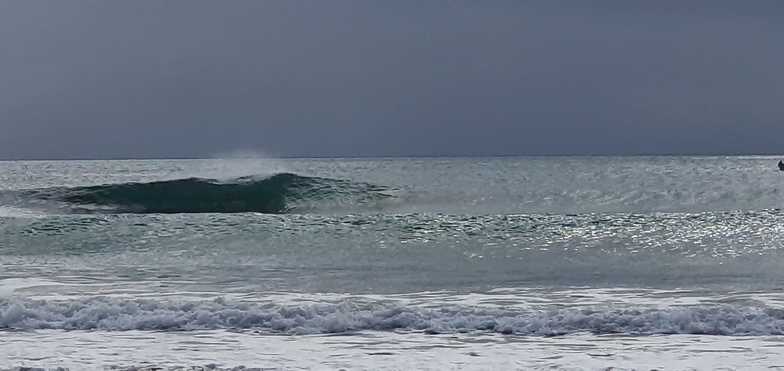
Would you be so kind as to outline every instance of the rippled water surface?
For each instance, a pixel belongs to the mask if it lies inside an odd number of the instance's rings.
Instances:
[[[545,158],[437,159],[191,160],[0,162],[0,356],[0,366],[104,368],[205,366],[234,367],[401,369],[672,368],[783,368],[784,302],[783,282],[784,174],[776,170],[777,159],[762,157],[549,157]]]

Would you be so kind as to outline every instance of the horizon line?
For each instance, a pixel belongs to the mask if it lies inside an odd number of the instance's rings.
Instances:
[[[264,159],[304,160],[313,159],[408,159],[440,159],[497,158],[553,157],[731,157],[754,156],[763,157],[784,156],[784,153],[649,153],[627,154],[565,154],[503,154],[481,155],[375,155],[355,156],[349,155],[339,156],[317,155],[294,155],[246,157],[225,157],[213,156],[209,157],[191,156],[134,157],[78,157],[50,158],[42,157],[0,158],[0,162],[27,161],[130,161],[153,160],[190,160]]]

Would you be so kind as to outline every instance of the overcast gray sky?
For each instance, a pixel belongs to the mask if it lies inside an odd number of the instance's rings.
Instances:
[[[0,158],[117,158],[209,156],[239,150],[254,150],[278,156],[371,156],[559,154],[784,153],[784,2],[778,1],[370,1],[303,1],[287,0],[176,1],[0,0]]]

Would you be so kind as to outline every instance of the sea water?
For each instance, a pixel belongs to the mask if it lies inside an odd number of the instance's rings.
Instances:
[[[771,157],[528,157],[524,158],[386,159],[252,159],[0,162],[0,369],[20,367],[88,369],[207,368],[448,370],[452,369],[784,369],[784,211],[784,177]]]

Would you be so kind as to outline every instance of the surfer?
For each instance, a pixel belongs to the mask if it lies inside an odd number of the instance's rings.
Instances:
[[[784,171],[784,161],[780,160],[778,164],[779,169],[780,171]]]

